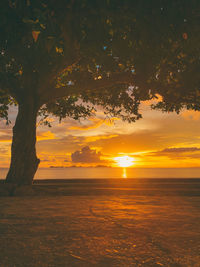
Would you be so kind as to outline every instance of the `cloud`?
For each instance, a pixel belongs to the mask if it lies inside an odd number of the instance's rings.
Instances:
[[[85,146],[80,150],[76,151],[73,153],[71,155],[72,162],[81,163],[94,163],[103,162],[100,159],[101,154],[100,152],[96,152],[96,150],[90,148],[89,146]]]
[[[68,129],[73,130],[88,130],[97,128],[103,124],[104,120],[97,118],[91,118],[87,120],[85,120],[85,123],[81,125],[73,126],[72,126]]]
[[[181,112],[181,116],[185,119],[188,120],[192,120],[196,121],[200,120],[200,113],[199,111],[189,110],[183,110],[185,111]]]
[[[52,154],[57,155],[62,153],[62,154],[71,153],[76,150],[80,147],[82,147],[86,145],[84,141],[84,137],[78,137],[70,135],[69,135],[62,138],[53,139],[49,140],[41,140],[41,141],[37,143],[37,150],[39,154],[45,153],[46,154]]]
[[[200,158],[200,148],[198,147],[172,147],[170,148],[166,148],[162,150],[158,151],[156,151],[148,153],[147,154],[146,156],[155,157],[167,157],[170,159],[176,160],[187,159],[195,159]]]
[[[0,146],[0,154],[4,154],[8,153],[8,149],[6,148],[1,148]]]
[[[87,143],[92,142],[96,142],[94,141],[105,139],[103,140],[107,139],[111,139],[118,136],[119,135],[101,135],[97,136],[90,136],[85,138],[85,142]]]
[[[92,138],[90,139],[85,139],[88,141],[88,145],[94,147],[94,146],[99,147],[100,147],[103,154],[111,154],[116,155],[120,153],[130,153],[134,154],[133,153],[156,150],[160,149],[163,143],[163,139],[161,135],[159,135],[159,133],[151,131],[144,130],[142,131],[131,134],[111,135],[109,135],[108,134],[109,138],[104,138],[96,139],[96,140]],[[171,143],[167,144],[168,145],[172,145]]]
[[[3,142],[7,143],[8,141],[8,143],[12,141],[12,137],[8,135],[1,135],[0,138],[0,142],[2,142],[3,144]]]
[[[12,130],[10,126],[6,126],[5,129],[1,127],[0,128],[0,140],[1,144],[3,142],[11,142],[12,140]]]
[[[39,132],[37,135],[37,141],[48,140],[56,139],[55,135],[51,132],[49,131],[45,132]]]
[[[159,152],[168,153],[178,153],[193,152],[200,151],[200,148],[196,147],[177,147],[179,148],[173,147],[175,148],[166,148]]]

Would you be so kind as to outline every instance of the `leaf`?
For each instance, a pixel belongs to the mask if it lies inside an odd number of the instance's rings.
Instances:
[[[40,25],[42,29],[46,29],[46,26],[44,24],[40,24]]]
[[[187,33],[183,33],[183,35],[182,35],[184,40],[187,40],[188,38],[188,34]]]
[[[56,52],[58,53],[62,53],[63,51],[63,49],[58,47],[56,47]]]
[[[38,37],[40,33],[40,31],[32,31],[32,35],[35,42],[37,42]]]

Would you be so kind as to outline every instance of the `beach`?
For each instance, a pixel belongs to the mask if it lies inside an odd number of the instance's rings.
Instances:
[[[0,198],[0,266],[43,266],[146,266],[150,267],[159,266],[200,266],[200,225],[200,179],[100,179],[90,179],[80,180],[51,180],[35,181],[34,185],[28,190],[19,189],[13,197],[4,196]]]

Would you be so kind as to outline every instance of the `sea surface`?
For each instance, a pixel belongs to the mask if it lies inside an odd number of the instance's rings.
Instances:
[[[200,178],[200,168],[103,168],[105,167],[93,168],[73,167],[71,168],[39,168],[35,176],[35,179],[94,179],[109,178],[107,179],[114,178]],[[0,179],[4,179],[9,169],[4,168],[0,168]]]

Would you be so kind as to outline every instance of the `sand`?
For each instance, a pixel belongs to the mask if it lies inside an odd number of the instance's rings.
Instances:
[[[53,182],[36,183],[33,187],[31,196],[22,195],[11,197],[0,197],[0,267],[26,266],[28,267],[37,266],[129,266],[177,266],[200,266],[200,180],[189,180],[138,181],[117,182],[113,180],[108,182],[98,181],[57,183]]]

